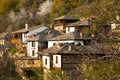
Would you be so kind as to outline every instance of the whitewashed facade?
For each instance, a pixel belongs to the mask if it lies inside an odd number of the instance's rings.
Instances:
[[[61,68],[61,55],[53,55],[53,67]]]
[[[42,56],[43,67],[47,69],[50,69],[50,57],[48,56]]]
[[[37,28],[31,30],[26,34],[22,35],[24,36],[24,40],[28,40],[27,45],[27,52],[28,56],[34,57],[38,57],[38,53],[39,49],[38,50],[39,45],[39,41],[37,40],[31,40],[33,41],[29,40],[31,35],[32,36],[33,36],[49,28],[45,26],[37,26]],[[27,38],[27,36],[28,36],[28,37]]]
[[[28,32],[26,33],[22,33],[22,42],[25,43],[27,42],[28,38]]]
[[[29,42],[28,41],[27,46],[28,50],[27,51],[28,56],[37,57],[38,55],[38,42],[36,41],[31,42],[33,41]]]
[[[66,27],[66,33],[73,32],[75,32],[75,27]]]
[[[65,43],[74,43],[75,45],[79,44],[84,45],[84,44],[83,40],[76,41],[74,40],[68,40],[64,41],[48,41],[48,48],[51,47],[55,46],[54,45],[54,44]]]

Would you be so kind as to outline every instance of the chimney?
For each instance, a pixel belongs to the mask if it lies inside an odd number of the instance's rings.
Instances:
[[[96,35],[92,34],[91,37],[94,37]]]
[[[71,45],[69,45],[68,50],[69,51],[71,51]]]
[[[116,15],[116,20],[120,20],[120,16],[118,15]]]
[[[28,30],[28,24],[25,24],[25,29]]]
[[[83,35],[81,31],[80,33],[80,37],[81,39]]]
[[[58,42],[57,44],[57,48],[60,48],[60,46]]]

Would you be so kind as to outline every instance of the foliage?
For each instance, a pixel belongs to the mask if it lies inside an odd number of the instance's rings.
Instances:
[[[2,46],[0,46],[1,47],[0,54],[2,54],[2,56],[0,58],[0,65],[1,63],[0,68],[0,72],[1,70],[0,75],[0,80],[21,80],[21,78],[15,70],[16,67],[14,63],[14,59],[9,56],[8,50],[6,50],[6,48]],[[3,53],[4,54],[1,53],[2,51]]]
[[[42,5],[40,5],[39,10],[40,11],[36,13],[39,15],[47,15],[47,14],[52,12],[52,8],[53,2],[50,0],[45,1]]]
[[[18,51],[17,48],[11,48],[10,53],[13,54],[14,54]]]
[[[18,0],[1,0],[0,3],[0,14],[3,14],[7,12],[12,9],[14,10],[16,5],[18,2]]]
[[[80,64],[78,68],[79,72],[82,73],[80,76],[81,79],[96,80],[109,80],[115,76],[120,74],[120,66],[119,59],[115,59],[119,56],[117,56],[113,58],[106,58],[105,60],[105,58],[101,60],[99,60],[94,58],[90,59],[87,57],[84,59],[82,65]]]

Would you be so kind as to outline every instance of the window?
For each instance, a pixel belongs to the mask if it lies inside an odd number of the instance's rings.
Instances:
[[[32,52],[32,56],[35,56],[34,49]]]
[[[58,64],[58,56],[56,56],[56,64]]]
[[[35,47],[35,42],[33,40],[32,45],[32,47]]]
[[[45,59],[45,65],[47,65],[47,59]]]
[[[53,46],[57,45],[55,44],[57,43],[53,43]]]
[[[61,59],[61,55],[53,55],[53,67],[57,68],[61,68],[61,62],[62,64]]]
[[[48,56],[42,56],[43,66],[45,68],[50,69],[50,57]]]

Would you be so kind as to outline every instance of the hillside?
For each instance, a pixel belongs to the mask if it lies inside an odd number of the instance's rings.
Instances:
[[[23,28],[25,23],[29,23],[29,26],[37,25],[41,24],[45,25],[49,25],[49,24],[53,23],[53,18],[64,15],[68,15],[78,17],[78,18],[83,17],[96,17],[98,21],[101,21],[106,22],[110,20],[112,20],[116,18],[116,15],[119,15],[120,11],[120,0],[47,0],[49,1],[43,0],[7,0],[9,1],[4,0],[0,0],[1,1],[0,6],[0,22],[1,20],[0,28],[3,28],[0,31],[1,32],[6,31],[10,32],[15,30]]]

